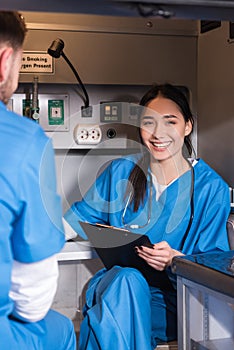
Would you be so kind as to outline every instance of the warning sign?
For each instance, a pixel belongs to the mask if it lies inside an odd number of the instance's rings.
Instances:
[[[52,57],[48,54],[44,52],[24,52],[22,56],[22,63],[20,71],[20,73],[38,73],[53,74],[54,72],[54,61]]]

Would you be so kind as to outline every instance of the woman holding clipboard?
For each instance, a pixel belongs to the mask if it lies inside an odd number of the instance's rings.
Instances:
[[[137,269],[117,266],[99,271],[91,280],[86,296],[86,304],[84,308],[84,319],[81,326],[79,345],[79,350],[110,350],[147,350],[154,349],[159,341],[169,341],[177,338],[176,276],[171,273],[170,267],[174,256],[201,253],[217,250],[224,251],[229,250],[226,228],[226,224],[230,209],[228,186],[218,174],[201,159],[187,159],[184,154],[184,146],[186,146],[190,158],[192,153],[191,135],[194,122],[186,96],[179,88],[169,84],[155,85],[142,97],[140,104],[142,108],[139,119],[139,127],[142,149],[140,153],[115,160],[106,168],[80,202],[74,203],[65,215],[65,219],[70,226],[84,238],[86,237],[78,222],[85,221],[124,228],[132,232],[148,235],[153,247],[135,246],[136,254],[150,266],[159,271],[166,271],[173,287],[169,290],[149,285],[143,276]]]

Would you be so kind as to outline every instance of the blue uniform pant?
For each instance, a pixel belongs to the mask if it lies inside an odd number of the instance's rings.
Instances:
[[[176,339],[176,292],[173,291],[165,293],[158,289],[149,287],[146,281],[142,275],[138,270],[131,268],[123,268],[116,266],[109,270],[103,269],[96,274],[90,283],[86,295],[86,304],[84,308],[84,319],[81,325],[79,344],[79,350],[143,350],[150,350],[155,348],[158,340],[169,340]]]
[[[74,328],[71,320],[57,312],[52,310],[50,310],[47,314],[44,319],[38,322],[30,323],[23,322],[12,319],[8,319],[1,322],[0,339],[0,349],[3,350],[76,350],[76,338]]]

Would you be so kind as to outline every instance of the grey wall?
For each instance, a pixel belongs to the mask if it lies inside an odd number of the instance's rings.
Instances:
[[[69,15],[24,13],[25,17],[28,23],[29,31],[24,47],[26,51],[46,51],[54,39],[61,38],[65,43],[64,51],[78,71],[84,83],[89,84],[126,84],[147,85],[153,82],[170,81],[180,85],[184,85],[191,89],[196,101],[197,57],[196,53],[197,47],[197,21],[187,21],[154,19],[150,20],[141,18],[124,18],[82,15]],[[55,75],[40,75],[39,82],[64,83],[76,83],[76,80],[70,69],[64,62],[62,58],[55,61]],[[33,81],[33,76],[29,74],[21,74],[20,81],[24,82]]]

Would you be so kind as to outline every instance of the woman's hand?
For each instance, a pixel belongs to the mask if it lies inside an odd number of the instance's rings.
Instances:
[[[145,260],[148,264],[157,270],[161,271],[165,269],[167,267],[171,265],[173,257],[176,256],[183,255],[182,253],[178,251],[171,248],[169,244],[165,241],[163,241],[156,244],[153,244],[152,248],[151,248],[144,246],[140,246],[136,247],[136,252],[138,256]]]

